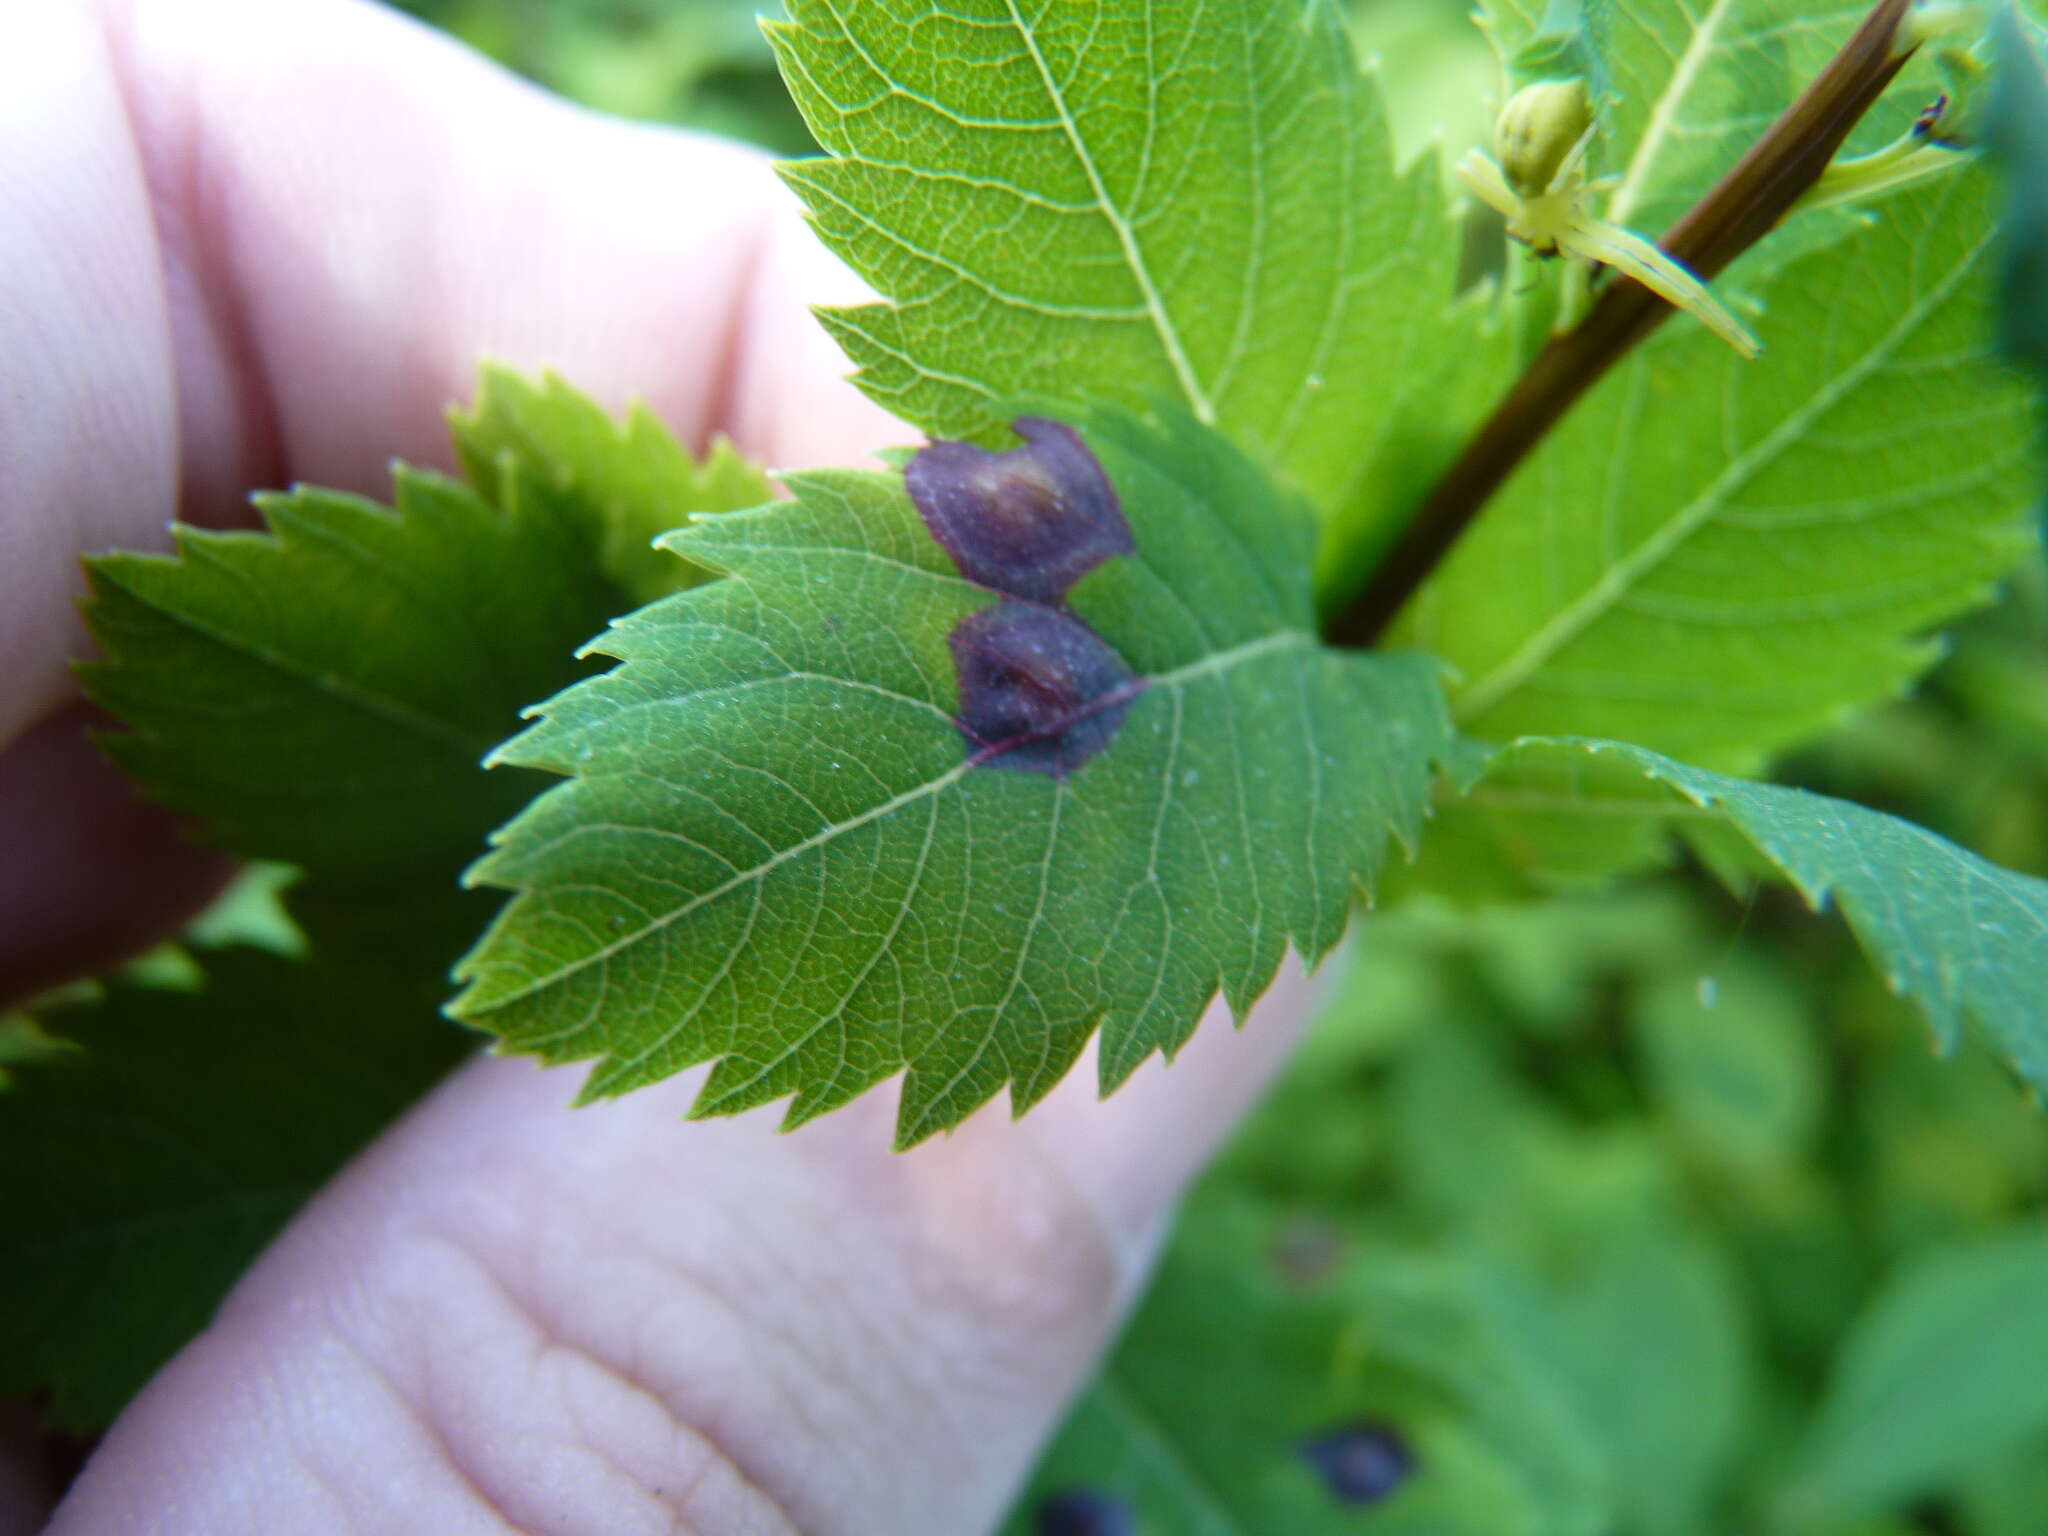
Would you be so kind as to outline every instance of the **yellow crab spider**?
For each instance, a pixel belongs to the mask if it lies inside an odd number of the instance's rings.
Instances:
[[[1519,91],[1503,108],[1496,126],[1497,162],[1475,148],[1460,161],[1455,171],[1463,185],[1507,219],[1507,233],[1539,255],[1561,254],[1615,268],[1698,320],[1747,359],[1759,354],[1760,344],[1689,269],[1643,237],[1592,214],[1586,206],[1588,196],[1602,187],[1583,178],[1584,164],[1595,127],[1582,80],[1541,82]]]

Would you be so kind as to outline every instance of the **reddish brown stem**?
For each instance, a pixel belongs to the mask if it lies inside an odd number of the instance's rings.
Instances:
[[[1667,302],[1631,279],[1615,275],[1579,325],[1548,342],[1435,486],[1368,581],[1329,622],[1325,637],[1335,646],[1362,647],[1373,645],[1515,468],[1587,390],[1673,312]],[[1827,167],[1851,131],[1898,73],[1910,51],[1894,52],[1909,0],[1880,0],[1857,31],[1809,86],[1659,243],[1704,279],[1716,275],[1776,226]]]

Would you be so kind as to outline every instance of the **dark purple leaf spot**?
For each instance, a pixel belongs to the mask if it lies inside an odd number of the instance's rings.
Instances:
[[[1116,653],[1083,622],[1063,610],[1008,599],[963,618],[949,636],[960,695],[959,726],[968,745],[971,762],[1062,777],[1078,768],[1111,741],[1130,703],[1142,687]]]
[[[1127,1503],[1110,1495],[1085,1489],[1071,1489],[1054,1494],[1038,1504],[1034,1518],[1034,1536],[1137,1536],[1138,1527],[1135,1514]]]
[[[967,579],[1006,595],[1049,605],[1061,603],[1074,583],[1108,558],[1132,551],[1132,536],[1115,491],[1094,456],[1071,427],[1048,419],[1020,418],[1013,425],[1027,446],[999,453],[962,442],[935,442],[916,453],[904,473],[907,491],[931,533]]]
[[[1344,1257],[1344,1241],[1341,1232],[1330,1224],[1309,1217],[1291,1219],[1275,1238],[1270,1251],[1273,1268],[1282,1280],[1295,1286],[1310,1287],[1328,1279],[1338,1270]]]
[[[1332,1498],[1346,1505],[1361,1506],[1378,1504],[1395,1493],[1414,1471],[1414,1459],[1404,1439],[1390,1427],[1370,1423],[1353,1423],[1327,1431],[1300,1444],[1300,1453],[1321,1479]]]

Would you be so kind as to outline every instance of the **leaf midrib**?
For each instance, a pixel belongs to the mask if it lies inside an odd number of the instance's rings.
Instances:
[[[488,1001],[479,1012],[500,1009],[547,989],[593,965],[598,965],[747,885],[766,879],[776,868],[955,785],[981,765],[968,758],[942,773],[850,818],[834,824],[735,873],[721,883],[603,945]],[[1278,630],[1148,678],[1150,689],[1168,691],[1253,661],[1275,650],[1316,647],[1318,638],[1309,631],[1291,628]],[[464,883],[479,883],[473,874]]]
[[[1733,0],[1714,0],[1703,17],[1692,26],[1692,34],[1663,91],[1659,93],[1621,183],[1609,203],[1608,218],[1615,223],[1624,225],[1640,199],[1650,170],[1672,132],[1679,106],[1712,51],[1714,37]]]
[[[1039,47],[1034,28],[1022,17],[1015,0],[1005,0],[1005,7],[1031,59],[1078,162],[1088,180],[1102,214],[1115,233],[1149,315],[1192,411],[1204,425],[1216,425],[1215,408],[1198,380],[1128,219],[1111,199],[1105,182]]]
[[[101,577],[118,586],[131,600],[178,628],[234,654],[241,655],[367,716],[402,729],[437,746],[459,752],[475,764],[496,744],[496,737],[463,731],[439,717],[419,711],[400,699],[356,687],[344,677],[205,622],[199,615],[166,605],[125,582],[117,582],[103,566]]]

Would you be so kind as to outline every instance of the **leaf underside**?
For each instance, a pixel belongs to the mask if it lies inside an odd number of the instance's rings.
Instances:
[[[1077,424],[1120,497],[1136,549],[1081,578],[1068,602],[1138,681],[1109,744],[1070,772],[1015,772],[964,743],[951,637],[981,625],[995,594],[960,577],[894,475],[842,471],[790,477],[797,501],[713,521],[671,541],[680,554],[729,575],[629,616],[597,644],[624,665],[553,700],[500,760],[572,775],[508,827],[471,879],[519,892],[462,970],[457,1015],[549,1060],[599,1058],[586,1092],[613,1094],[707,1060],[717,1063],[694,1112],[728,1114],[789,1095],[794,1125],[904,1072],[898,1141],[906,1145],[955,1123],[1006,1086],[1018,1111],[1048,1092],[1100,1026],[1102,1084],[1115,1086],[1154,1050],[1175,1051],[1219,988],[1239,1013],[1266,987],[1288,943],[1313,960],[1333,945],[1393,836],[1412,840],[1449,738],[1432,664],[1421,658],[1339,655],[1316,644],[1307,572],[1311,516],[1219,437],[1178,416],[1161,428],[1107,409]]]
[[[589,558],[587,531],[546,502],[520,497],[497,508],[456,483],[402,468],[395,477],[395,511],[357,497],[308,488],[259,501],[269,533],[175,530],[174,556],[117,553],[91,561],[88,619],[105,657],[81,670],[90,693],[129,729],[105,742],[110,754],[162,801],[202,822],[210,838],[236,855],[284,860],[343,879],[372,879],[395,868],[456,869],[483,829],[512,814],[541,784],[525,774],[486,781],[476,767],[531,696],[529,687],[562,687],[584,671],[569,650],[614,613],[621,595]]]
[[[1602,741],[1532,739],[1519,744],[1506,756],[1569,773],[1579,763],[1604,761],[1639,773],[1692,806],[1723,818],[1814,905],[1835,904],[1892,990],[1919,1003],[1943,1052],[1953,1050],[1966,1023],[1979,1027],[2036,1093],[2048,1089],[2048,881],[2004,870],[1908,821],[1809,791],[1733,778],[1682,764],[1635,745]]]
[[[890,410],[936,437],[995,440],[1012,400],[1104,401],[1140,410],[1165,397],[1248,446],[1332,521],[1320,556],[1339,577],[1368,557],[1506,374],[1509,339],[1475,306],[1454,304],[1460,237],[1432,154],[1399,176],[1378,85],[1359,71],[1340,7],[1321,0],[1165,0],[1137,8],[1103,1],[1027,8],[1006,0],[977,0],[939,10],[907,0],[850,6],[799,0],[770,32],[789,88],[829,158],[784,167],[823,240],[887,301],[822,315],[858,367],[857,382]]]
[[[120,552],[91,560],[87,617],[105,658],[80,669],[90,693],[128,728],[105,745],[157,798],[201,822],[211,840],[237,855],[292,862],[326,877],[376,881],[409,866],[425,881],[468,862],[485,832],[514,814],[546,781],[523,773],[482,777],[477,768],[530,704],[588,672],[573,650],[623,608],[691,577],[690,566],[644,547],[654,534],[703,513],[764,500],[766,480],[720,444],[701,466],[641,409],[620,425],[555,379],[533,382],[488,367],[474,410],[454,418],[454,436],[475,488],[402,466],[395,472],[393,507],[316,487],[257,498],[268,532],[176,530],[173,557]],[[652,588],[644,567],[658,558],[676,578]]]

